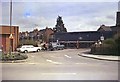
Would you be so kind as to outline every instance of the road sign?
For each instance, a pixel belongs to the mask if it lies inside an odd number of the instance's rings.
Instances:
[[[11,39],[13,39],[13,35],[11,33],[9,37]]]
[[[103,41],[104,40],[104,36],[102,36],[99,38]]]

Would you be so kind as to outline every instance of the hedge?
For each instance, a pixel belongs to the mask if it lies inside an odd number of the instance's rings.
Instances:
[[[3,61],[16,60],[23,60],[28,58],[28,56],[24,54],[25,55],[23,55],[19,53],[15,53],[9,54],[10,53],[6,54],[2,54],[4,53],[0,54],[0,59]]]

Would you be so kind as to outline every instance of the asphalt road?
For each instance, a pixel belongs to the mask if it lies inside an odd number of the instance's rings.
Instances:
[[[28,53],[26,54],[30,57],[24,62],[18,63],[3,63],[2,66],[2,79],[5,80],[118,80],[118,62],[114,61],[109,61],[92,59],[78,56],[78,54],[82,54],[83,51],[86,51],[86,49],[64,49],[66,50],[52,51],[43,51],[35,53]]]

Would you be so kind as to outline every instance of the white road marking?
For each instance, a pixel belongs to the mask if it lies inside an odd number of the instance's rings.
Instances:
[[[34,65],[38,63],[29,63],[27,64],[31,64]]]
[[[40,73],[43,75],[76,75],[78,73]]]
[[[64,57],[71,58],[71,57],[67,55],[63,55],[66,56]]]
[[[88,64],[86,63],[74,63],[77,64]]]
[[[57,62],[55,62],[51,60],[47,59],[46,61],[47,61],[54,64],[61,64],[63,63]]]

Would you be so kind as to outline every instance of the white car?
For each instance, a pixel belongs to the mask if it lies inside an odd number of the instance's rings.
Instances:
[[[0,52],[2,52],[2,49],[0,49]]]
[[[0,56],[2,53],[2,49],[0,49]]]
[[[17,48],[17,51],[26,53],[29,52],[38,52],[43,48],[39,47],[35,47],[32,45],[24,45],[19,48]]]

